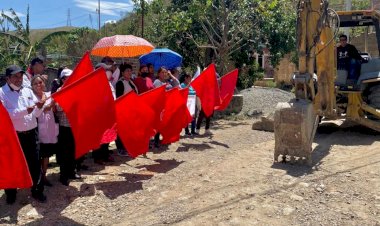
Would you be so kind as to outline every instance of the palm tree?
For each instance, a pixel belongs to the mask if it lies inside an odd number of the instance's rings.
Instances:
[[[26,67],[31,58],[36,56],[39,50],[50,41],[54,37],[68,34],[71,32],[65,31],[60,31],[51,33],[39,40],[33,43],[30,36],[29,17],[29,5],[28,5],[26,18],[26,22],[25,27],[22,23],[20,19],[12,8],[9,10],[10,14],[9,16],[2,11],[1,16],[0,24],[2,24],[2,29],[0,32],[0,46],[2,47],[3,53],[1,53],[3,58],[11,61],[7,64],[15,63],[21,66]],[[4,23],[6,21],[11,24],[15,29],[15,31],[9,31],[9,28],[5,28]]]

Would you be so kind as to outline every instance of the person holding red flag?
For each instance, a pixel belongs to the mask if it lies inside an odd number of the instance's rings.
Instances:
[[[39,102],[31,90],[22,86],[24,70],[14,64],[6,69],[6,78],[7,84],[0,88],[0,101],[9,113],[11,119],[19,140],[27,162],[30,174],[33,180],[33,184],[31,189],[32,197],[41,202],[46,202],[46,197],[43,192],[44,190],[44,186],[41,179],[41,169],[39,161],[39,155],[36,144],[37,124],[36,118],[42,113],[42,108],[45,102]],[[15,203],[17,190],[16,188],[5,189],[6,201],[9,204]]]
[[[125,94],[129,93],[130,92],[134,92],[138,95],[138,90],[136,85],[133,82],[131,78],[132,78],[132,74],[133,70],[131,65],[126,63],[122,63],[119,67],[120,72],[122,77],[117,81],[116,86],[116,98],[118,98]],[[119,136],[118,136],[115,142],[116,144],[118,155],[123,156],[128,156],[128,155],[121,141]]]
[[[165,86],[165,89],[168,90],[179,86],[180,84],[177,78],[176,78],[164,67],[160,67],[157,73],[158,78],[154,81],[153,86],[156,88],[163,86]],[[154,145],[157,149],[159,147],[160,139],[160,133],[157,133],[154,138]]]
[[[59,123],[59,127],[58,144],[60,148],[60,152],[57,152],[57,156],[60,160],[60,181],[63,185],[68,186],[69,184],[69,179],[79,179],[82,177],[76,173],[75,168],[75,143],[73,134],[71,126],[65,113],[62,108],[58,105],[56,105],[56,109],[57,109],[56,113],[58,118]],[[65,69],[62,70],[60,77],[63,84],[64,85],[73,72],[71,69]],[[58,91],[61,89],[60,87]]]
[[[203,71],[203,72],[192,81],[190,85],[192,86],[197,93],[197,95],[200,99],[201,103],[201,110],[199,114],[196,127],[198,132],[199,132],[203,119],[206,119],[206,123],[205,132],[206,135],[210,134],[210,124],[211,118],[214,112],[214,108],[220,105],[220,99],[218,79],[218,75],[215,70],[215,66],[216,65],[212,64]]]

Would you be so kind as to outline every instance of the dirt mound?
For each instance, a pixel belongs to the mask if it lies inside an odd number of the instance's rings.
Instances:
[[[257,87],[251,87],[253,88],[246,89],[241,91],[240,94],[243,95],[243,110],[238,114],[250,117],[257,117],[262,115],[266,115],[274,112],[277,103],[282,102],[287,102],[293,98],[294,98],[294,94],[286,91],[275,88]]]

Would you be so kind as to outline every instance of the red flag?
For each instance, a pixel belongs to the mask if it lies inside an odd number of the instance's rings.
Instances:
[[[128,152],[131,157],[136,157],[147,152],[149,148],[149,141],[152,134],[156,113],[149,105],[141,100],[141,96],[136,95],[134,92],[130,92],[127,94],[122,96],[115,101],[116,110],[117,128],[119,136],[121,140]],[[157,94],[162,95],[160,92],[154,92]],[[154,98],[154,96],[150,96]]]
[[[180,134],[183,128],[188,125],[189,121],[191,117],[187,107],[188,88],[180,90],[177,88],[175,88],[166,92],[166,100],[165,107],[162,119],[159,130],[163,137],[162,144],[167,144],[175,142],[179,140]]]
[[[57,92],[52,95],[55,100],[63,109],[69,121],[74,135],[76,151],[76,158],[80,157],[88,152],[92,149],[97,149],[100,145],[102,139],[105,132],[112,128],[116,122],[115,109],[114,101],[108,80],[107,79],[105,70],[100,68]]]
[[[7,111],[0,102],[0,126],[1,124],[0,133],[0,189],[15,188],[27,188],[32,186],[32,180],[29,171],[28,166],[26,161],[20,144],[17,135],[15,131],[11,120]]]
[[[94,71],[90,57],[90,54],[88,50],[83,56],[82,58],[73,71],[73,72],[69,77],[63,86],[63,87],[67,87],[68,85],[73,83],[86,75]]]
[[[215,110],[217,110],[221,111],[226,109],[232,99],[236,86],[238,75],[238,69],[235,69],[222,77],[221,79],[220,96],[221,101],[220,105],[215,107]]]
[[[215,106],[216,106],[220,105],[220,101],[219,90],[216,75],[215,69],[215,65],[211,64],[210,66],[191,82],[191,84],[190,84],[196,92],[197,96],[200,98],[201,102],[202,109],[206,116],[208,117],[212,115]]]
[[[165,100],[166,96],[165,92],[166,86],[164,85],[144,93],[140,95],[139,99],[141,100],[139,101],[146,103],[155,113],[153,124],[153,129],[151,136],[153,136],[157,131],[159,127],[162,116],[162,113],[165,106]]]

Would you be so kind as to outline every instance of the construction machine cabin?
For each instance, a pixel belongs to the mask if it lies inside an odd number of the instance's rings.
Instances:
[[[302,160],[310,164],[312,163],[311,155],[312,145],[317,127],[321,120],[341,119],[350,120],[380,132],[380,58],[372,59],[368,53],[360,53],[361,57],[356,70],[337,68],[337,41],[341,32],[339,28],[348,27],[367,27],[372,26],[376,32],[378,52],[380,56],[380,30],[379,26],[380,12],[376,10],[348,11],[337,12],[329,8],[327,0],[304,0],[298,2],[297,13],[297,46],[299,71],[293,75],[296,98],[288,103],[279,103],[275,115],[274,127],[275,135],[275,144],[274,161],[289,161]]]

